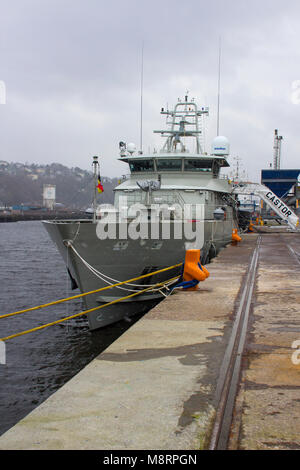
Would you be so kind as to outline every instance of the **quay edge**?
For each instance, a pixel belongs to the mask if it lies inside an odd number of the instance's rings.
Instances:
[[[246,274],[250,256],[256,243],[257,234],[246,234],[240,244],[223,249],[208,267],[211,276],[200,284],[199,290],[195,292],[177,292],[159,304],[128,330],[116,341],[73,378],[17,424],[0,437],[0,449],[52,449],[88,449],[109,450],[151,449],[166,450],[173,449],[190,450],[207,448],[216,408],[215,393],[220,368],[230,333],[235,309],[239,298],[240,286]],[[236,418],[233,429],[241,430],[245,424],[255,434],[255,426],[251,428],[251,418],[243,409]],[[252,354],[249,358],[250,364],[261,363],[261,346],[257,351],[252,347]],[[255,317],[255,307],[251,325],[259,332],[259,315]],[[241,449],[256,441],[252,434],[249,440],[244,436]],[[278,427],[281,419],[276,415],[265,416],[265,424],[276,416]],[[266,237],[289,237],[295,234],[270,234]],[[248,372],[253,383],[253,365]],[[280,329],[280,348],[284,339]],[[240,448],[238,440],[231,448]],[[261,403],[260,409],[266,407],[269,402]],[[256,393],[251,389],[239,393]],[[278,260],[274,259],[273,263],[279,269]],[[294,374],[300,373],[299,367],[294,370]],[[299,419],[294,422],[300,429]],[[286,344],[282,355],[287,353]],[[269,249],[269,264],[272,256]],[[262,393],[266,397],[268,390]],[[283,441],[288,439],[288,432]],[[272,432],[276,431],[273,425]]]

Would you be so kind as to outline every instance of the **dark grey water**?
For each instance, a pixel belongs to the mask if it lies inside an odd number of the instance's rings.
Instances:
[[[65,383],[115,340],[135,322],[141,317],[136,316],[131,323],[124,321],[97,331],[89,332],[87,320],[84,316],[42,330],[6,341],[6,364],[0,364],[0,435],[11,427]],[[79,293],[78,291],[71,291],[70,281],[64,264],[40,221],[29,222],[4,223],[0,224],[0,315],[38,305]],[[81,301],[77,299],[60,305],[0,320],[0,338],[47,323],[82,310]]]

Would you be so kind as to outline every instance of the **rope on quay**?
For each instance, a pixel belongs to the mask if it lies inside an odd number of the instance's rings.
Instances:
[[[6,314],[0,316],[0,320],[1,319],[9,317],[36,310],[44,308],[55,305],[75,299],[84,297],[88,295],[93,294],[112,288],[135,281],[157,274],[173,269],[177,267],[182,266],[183,263],[178,263],[178,264],[165,268],[142,275],[125,281],[120,282],[110,285],[94,290],[84,293],[51,302],[37,306],[22,310]],[[149,291],[150,290],[157,286],[154,284],[149,287]],[[138,291],[136,295],[137,295],[144,291]],[[164,284],[170,281],[165,281]]]
[[[91,312],[98,310],[127,299],[138,295],[145,292],[150,291],[153,287],[164,286],[168,282],[174,281],[178,279],[178,276],[177,276],[166,281],[155,284],[152,286],[134,293],[99,306],[72,315],[37,327],[17,333],[8,336],[0,339],[0,341],[5,341],[17,337],[33,332],[43,329],[50,326],[55,325],[74,318],[85,315]],[[164,268],[167,269],[172,269],[170,268]],[[136,278],[135,280],[140,278]],[[92,291],[91,293],[96,291]],[[53,303],[50,304],[53,305]],[[128,281],[123,281],[126,282]],[[111,287],[113,286],[108,286]],[[105,289],[108,287],[104,288]]]

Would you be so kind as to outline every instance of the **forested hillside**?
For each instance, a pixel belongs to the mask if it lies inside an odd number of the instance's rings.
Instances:
[[[56,163],[49,165],[44,165],[13,163],[9,163],[5,161],[0,161],[0,206],[9,206],[21,204],[38,205],[42,205],[43,201],[43,184],[51,184],[56,186],[56,202],[61,203],[70,208],[85,209],[91,205],[93,198],[93,191],[94,185],[92,172],[87,171],[76,167],[71,169],[63,165]],[[99,197],[99,202],[108,203],[113,203],[113,189],[118,185],[118,179],[101,176],[101,180],[105,191]]]

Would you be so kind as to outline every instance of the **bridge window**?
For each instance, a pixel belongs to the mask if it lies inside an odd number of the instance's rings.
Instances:
[[[182,160],[180,159],[171,159],[168,158],[164,159],[158,159],[157,162],[157,170],[160,171],[181,171],[182,169]]]
[[[212,172],[212,160],[206,160],[202,159],[198,158],[200,159],[185,159],[184,163],[184,167],[185,171],[208,172]]]
[[[148,159],[150,160],[138,160],[130,162],[129,161],[130,171],[133,172],[149,172],[154,171],[154,164],[153,160]]]

